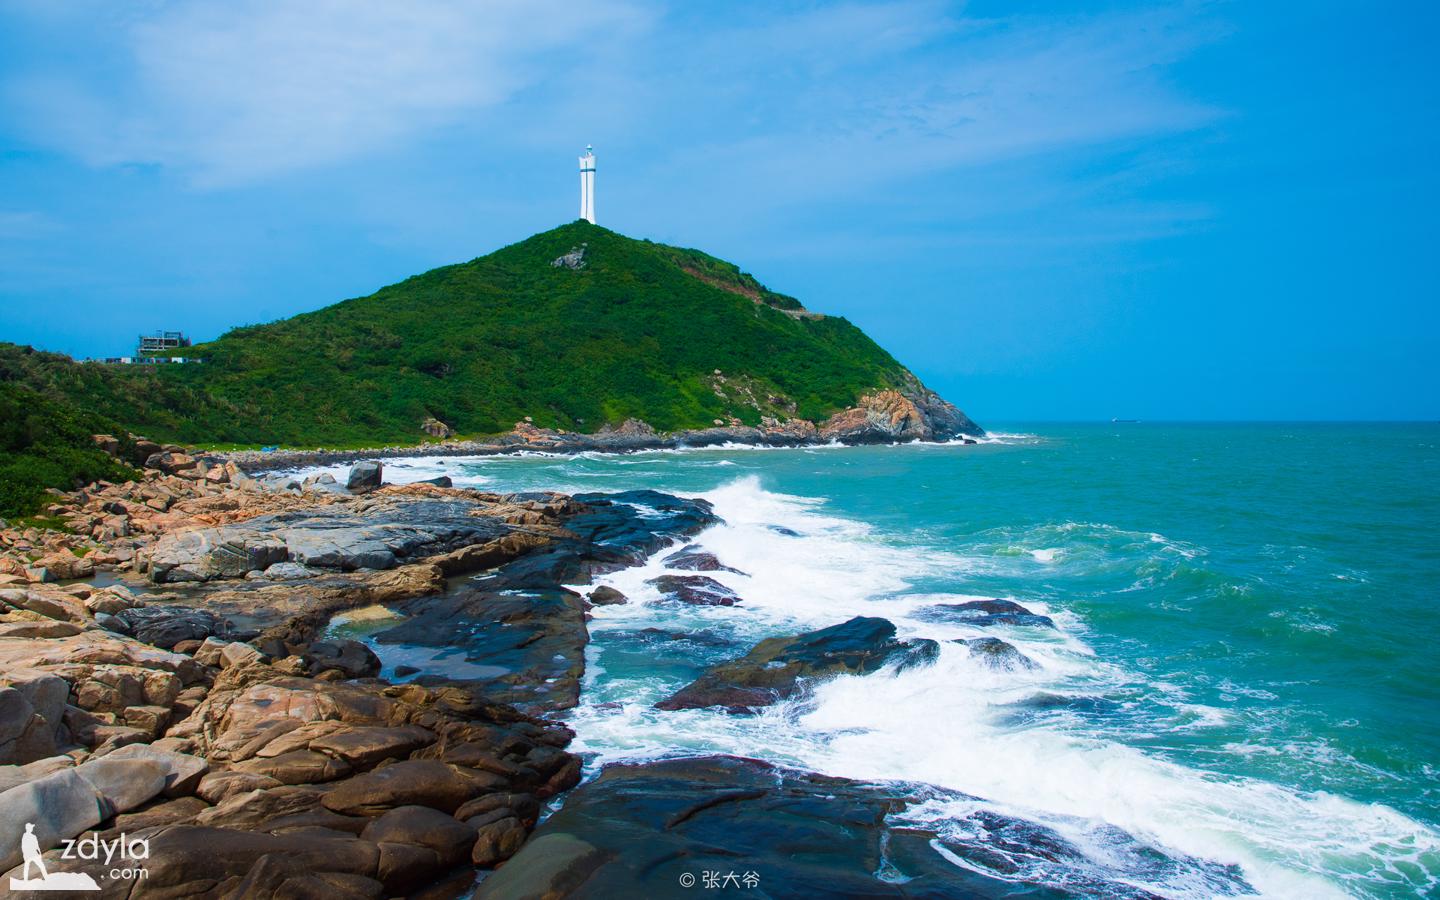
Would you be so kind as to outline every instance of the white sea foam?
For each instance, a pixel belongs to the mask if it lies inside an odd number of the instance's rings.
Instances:
[[[610,637],[650,626],[678,632],[705,630],[737,638],[737,654],[760,638],[833,625],[856,615],[880,615],[895,623],[900,637],[937,639],[941,651],[933,665],[830,680],[809,696],[746,718],[709,710],[658,712],[651,706],[683,683],[650,674],[590,670],[583,705],[573,716],[578,749],[595,755],[596,762],[688,752],[721,752],[755,756],[840,776],[925,783],[979,797],[987,808],[1048,824],[1104,862],[1106,848],[1096,844],[1096,826],[1108,823],[1147,843],[1191,856],[1241,866],[1247,879],[1269,897],[1320,897],[1383,891],[1382,884],[1413,884],[1416,871],[1436,873],[1440,839],[1431,829],[1387,807],[1184,766],[1119,741],[1075,716],[1018,721],[1008,712],[1036,693],[1088,697],[1135,685],[1139,676],[1095,655],[1071,629],[1063,609],[1018,596],[1033,611],[1056,616],[1061,629],[976,627],[917,617],[920,607],[976,599],[966,594],[917,591],[911,585],[940,576],[960,581],[984,566],[984,559],[885,538],[864,523],[829,514],[818,500],[768,492],[751,476],[706,493],[726,523],[706,531],[696,542],[747,574],[708,573],[745,598],[737,608],[679,607],[664,602],[646,581],[663,571],[662,556],[604,579],[631,597],[631,604],[594,609],[592,661],[601,666]],[[1001,635],[1037,665],[1034,669],[996,670],[981,663],[953,638]],[[1172,698],[1177,717],[1167,728],[1212,728],[1225,721],[1228,711],[1185,701],[1182,690],[1153,683],[1147,689]],[[935,802],[911,813],[930,827],[965,818],[975,801],[967,808]],[[1169,896],[1208,897],[1207,888],[1181,879],[1152,886]],[[1177,545],[1157,535],[1122,535],[1123,540]],[[1182,559],[1200,550],[1178,545]],[[1332,872],[1353,873],[1341,884]]]

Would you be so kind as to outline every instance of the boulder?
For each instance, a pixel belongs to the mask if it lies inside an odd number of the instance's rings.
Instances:
[[[267,776],[288,785],[323,783],[345,777],[351,773],[352,767],[344,761],[312,750],[294,750],[272,757],[257,757],[238,764],[238,770]]]
[[[742,658],[709,667],[697,680],[655,706],[660,709],[671,710],[722,706],[735,713],[773,704],[799,694],[804,680],[844,674],[865,675],[890,664],[908,665],[934,659],[939,645],[927,640],[895,641],[895,626],[884,618],[856,617],[844,623],[797,636],[771,638],[761,642]]]
[[[180,642],[190,640],[202,641],[212,636],[224,636],[230,632],[230,623],[212,612],[185,606],[166,604],[155,604],[119,610],[112,616],[121,623],[121,633],[128,634],[145,643],[171,650]]]
[[[387,759],[399,759],[436,741],[434,733],[419,726],[380,727],[376,726],[356,726],[341,728],[310,741],[309,748],[339,758],[360,770],[368,769]]]
[[[377,675],[381,669],[381,660],[369,647],[358,641],[341,639],[332,641],[318,641],[309,645],[301,654],[312,675],[331,669],[339,670],[348,678],[361,678]]]
[[[361,834],[362,839],[378,843],[395,843],[415,845],[434,851],[442,866],[456,865],[468,856],[476,839],[476,829],[442,812],[428,807],[412,805],[392,809],[370,822]]]
[[[736,593],[721,583],[707,576],[697,575],[664,575],[649,580],[645,582],[660,591],[667,599],[690,605],[715,606],[732,606],[742,601]]]
[[[113,750],[104,758],[108,760],[123,760],[136,759],[153,761],[164,768],[165,776],[162,792],[168,798],[184,797],[193,794],[210,768],[206,760],[192,755],[160,750],[146,744],[133,744]]]
[[[590,603],[594,605],[618,605],[628,602],[626,595],[613,587],[602,585],[592,590],[587,597]]]
[[[661,561],[666,568],[679,570],[702,571],[724,571],[739,574],[745,574],[738,570],[722,564],[714,554],[692,543],[664,557]]]
[[[474,865],[483,868],[492,868],[512,857],[524,843],[528,833],[526,828],[517,817],[503,816],[481,824],[476,830],[476,836],[471,851],[471,860]]]
[[[54,755],[59,747],[66,704],[71,686],[62,677],[46,672],[18,667],[10,670],[0,670],[0,764],[23,764]]]
[[[196,459],[183,453],[168,450],[151,454],[144,462],[145,468],[157,469],[167,474],[175,474],[196,469],[199,464]]]
[[[452,813],[467,801],[478,795],[504,787],[505,780],[497,776],[451,765],[435,760],[405,760],[349,779],[339,784],[324,796],[322,803],[328,809],[346,815],[375,815],[399,806],[418,805]]]
[[[261,791],[280,786],[281,782],[269,776],[256,773],[233,770],[212,772],[203,776],[196,789],[196,795],[213,804],[219,804],[232,797],[256,791]]]
[[[931,621],[952,622],[969,625],[984,626],[1001,625],[1055,628],[1054,622],[1050,617],[1033,613],[1024,606],[1009,600],[994,599],[973,601],[957,604],[939,604],[920,608],[916,612],[917,617]]]
[[[192,654],[195,661],[203,665],[217,667],[221,664],[222,652],[229,642],[215,637],[206,637]]]
[[[247,643],[237,641],[226,644],[220,652],[220,664],[222,669],[228,669],[232,667],[254,665],[264,662],[264,656],[258,649]]]
[[[357,463],[351,468],[346,484],[346,488],[353,492],[361,493],[375,490],[381,487],[383,482],[383,466],[379,461],[371,460],[365,460]]]
[[[113,759],[107,756],[89,761],[66,772],[72,772],[87,781],[103,797],[108,813],[126,812],[137,807],[163,792],[171,772],[168,765],[153,758]]]
[[[973,657],[989,668],[1005,671],[1012,671],[1022,669],[1032,670],[1038,668],[1035,662],[1024,655],[1011,644],[998,638],[984,637],[985,638],[955,639],[955,643],[965,646]]]
[[[72,768],[59,771],[0,793],[0,833],[9,836],[0,847],[0,871],[8,870],[21,861],[18,836],[24,834],[26,823],[33,824],[42,852],[95,826],[111,813],[105,798],[92,782]]]

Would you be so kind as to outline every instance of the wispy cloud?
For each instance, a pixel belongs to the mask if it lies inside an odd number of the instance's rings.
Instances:
[[[39,212],[24,210],[10,210],[0,209],[0,239],[17,240],[45,237],[60,229],[61,225],[50,216]]]
[[[182,172],[201,187],[228,187],[316,169],[457,134],[474,141],[475,158],[602,132],[647,141],[647,176],[633,198],[661,210],[682,184],[691,202],[729,210],[731,217],[866,193],[907,178],[1181,132],[1206,125],[1221,112],[1178,91],[1167,82],[1168,66],[1217,34],[1203,7],[1188,5],[1072,17],[978,18],[943,0],[815,5],[736,5],[719,17],[708,8],[630,0],[472,0],[419,4],[357,4],[336,0],[240,0],[220,5],[189,0],[108,15],[112,64],[87,70],[26,70],[7,85],[38,139],[96,165],[151,164]],[[57,32],[83,23],[52,23]]]
[[[582,54],[586,38],[642,27],[646,16],[624,0],[591,0],[578,4],[547,0],[490,0],[413,4],[359,4],[335,0],[240,0],[227,3],[185,2],[161,5],[113,24],[122,66],[86,80],[69,71],[30,72],[12,83],[10,93],[35,124],[37,136],[97,165],[156,164],[180,169],[204,185],[229,185],[342,161],[417,138],[503,101],[547,74],[544,66],[554,53]]]
[[[1166,80],[1167,67],[1216,35],[1217,29],[1188,8],[1123,12],[1057,21],[1049,18],[976,19],[959,16],[943,3],[913,3],[822,7],[767,23],[747,23],[720,30],[676,61],[680,76],[670,81],[678,89],[720,81],[724,88],[706,91],[694,126],[710,170],[767,186],[770,201],[784,204],[857,191],[911,176],[1188,131],[1214,122],[1224,111],[1180,94]],[[735,191],[736,184],[712,177],[708,187],[718,195]],[[696,148],[692,146],[674,165],[684,167]],[[702,130],[701,115],[715,126]]]

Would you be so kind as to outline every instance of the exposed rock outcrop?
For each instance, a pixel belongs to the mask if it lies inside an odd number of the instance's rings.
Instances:
[[[890,664],[907,665],[934,659],[939,647],[932,640],[895,641],[895,626],[885,618],[856,617],[846,622],[806,634],[766,639],[741,658],[712,666],[691,684],[655,705],[662,710],[676,710],[719,706],[737,714],[797,696],[806,680],[843,674],[866,675]]]
[[[1136,900],[1157,900],[1158,895],[1136,885],[1173,879],[1208,897],[1249,893],[1237,869],[1182,857],[1162,858],[1120,831],[1106,837],[1118,848],[1111,871],[1099,870],[1079,847],[1051,829],[991,812],[976,802],[961,826],[941,834],[904,822],[906,808],[923,799],[962,801],[975,799],[932,789],[919,798],[911,785],[861,782],[784,769],[751,759],[715,756],[606,767],[599,777],[568,795],[564,804],[505,866],[485,880],[474,896],[479,900],[538,898],[683,897],[698,891],[731,889],[771,897],[959,898],[970,899],[1081,896]]]

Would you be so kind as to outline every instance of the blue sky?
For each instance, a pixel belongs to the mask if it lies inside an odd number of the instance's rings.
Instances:
[[[819,310],[846,315],[981,422],[1043,418],[1440,418],[1440,320],[1436,284],[1440,85],[1432,42],[1439,16],[1429,3],[725,3],[517,0],[407,4],[269,0],[131,3],[13,0],[0,7],[0,338],[83,355],[121,354],[139,331],[179,327],[201,339],[366,293],[419,271],[485,253],[576,216],[576,153],[592,142],[599,157],[597,212],[600,223],[627,234],[706,249]]]

